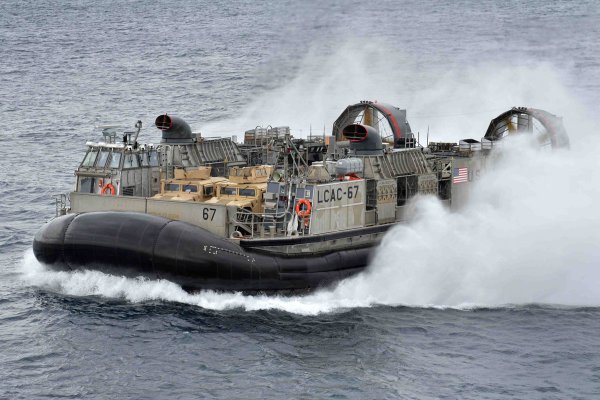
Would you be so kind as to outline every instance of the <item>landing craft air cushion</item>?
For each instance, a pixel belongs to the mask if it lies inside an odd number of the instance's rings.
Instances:
[[[426,148],[419,144],[406,119],[406,111],[384,103],[365,101],[347,107],[334,123],[332,135],[294,139],[286,127],[264,129],[259,127],[246,132],[243,145],[229,139],[206,139],[191,130],[184,120],[165,114],[156,118],[155,125],[163,132],[160,144],[138,144],[141,121],[134,132],[127,132],[118,141],[115,127],[104,127],[104,142],[88,142],[86,155],[76,172],[77,181],[75,191],[57,197],[57,216],[38,231],[32,247],[36,258],[54,270],[76,270],[93,269],[120,276],[168,279],[189,290],[275,291],[312,289],[333,283],[364,270],[374,250],[388,229],[411,218],[408,202],[416,195],[435,195],[451,209],[459,207],[467,200],[469,185],[479,177],[501,140],[511,133],[529,133],[543,146],[551,148],[568,147],[569,141],[560,118],[544,111],[530,108],[514,108],[493,119],[481,140],[465,139],[455,143],[429,143]]]

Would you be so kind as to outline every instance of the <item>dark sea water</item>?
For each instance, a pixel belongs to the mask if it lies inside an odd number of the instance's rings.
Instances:
[[[596,251],[600,238],[598,137],[600,93],[600,3],[593,1],[462,1],[298,2],[276,1],[5,1],[0,2],[0,201],[0,398],[215,398],[600,399],[600,259]],[[297,297],[244,296],[240,294],[186,293],[170,282],[147,282],[90,272],[69,274],[48,271],[33,258],[30,244],[37,229],[55,214],[51,194],[70,191],[87,140],[98,140],[97,123],[143,124],[142,142],[158,142],[158,132],[150,126],[155,116],[166,111],[182,117],[205,135],[238,135],[258,125],[290,125],[296,137],[329,128],[345,106],[363,99],[386,101],[407,109],[412,129],[439,141],[482,136],[490,119],[514,105],[535,106],[562,115],[571,137],[572,151],[565,154],[518,153],[479,187],[471,206],[459,214],[449,214],[432,199],[423,199],[418,221],[390,232],[369,271],[332,289]]]

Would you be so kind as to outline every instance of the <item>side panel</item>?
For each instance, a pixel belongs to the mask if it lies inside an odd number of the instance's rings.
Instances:
[[[147,213],[163,217],[174,220],[184,221],[203,228],[212,233],[222,236],[227,236],[227,211],[225,205],[187,202],[147,199]]]
[[[310,219],[310,230],[311,234],[318,234],[362,227],[365,225],[365,202],[366,192],[364,180],[354,180],[313,186],[312,203],[313,208]]]
[[[71,213],[82,213],[98,211],[125,211],[150,214],[170,219],[183,221],[203,228],[216,235],[227,236],[227,210],[225,205],[217,204],[211,204],[148,199],[140,197],[98,195],[73,192],[70,194],[71,204]]]
[[[396,216],[397,190],[396,179],[385,179],[383,180],[378,180],[376,188],[377,194],[376,198],[377,204],[377,223],[384,223],[393,222]]]
[[[451,208],[454,210],[462,208],[467,202],[470,196],[471,185],[479,179],[484,166],[485,158],[477,156],[469,158],[454,158],[452,164]]]
[[[75,192],[71,192],[70,195],[71,213],[81,213],[99,211],[128,211],[144,213],[146,212],[146,199],[141,197],[129,197],[91,194]]]

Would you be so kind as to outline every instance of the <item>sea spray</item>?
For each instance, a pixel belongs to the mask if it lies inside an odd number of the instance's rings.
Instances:
[[[258,125],[267,126],[290,126],[294,137],[305,137],[310,132],[331,134],[332,123],[346,105],[362,100],[383,101],[408,110],[407,116],[414,133],[420,132],[422,141],[429,130],[431,140],[452,141],[469,137],[480,139],[492,118],[513,106],[530,106],[569,116],[569,121],[586,119],[580,117],[582,108],[565,87],[560,71],[549,64],[522,60],[521,64],[478,63],[459,70],[451,70],[439,65],[422,65],[409,58],[401,50],[387,47],[383,44],[354,39],[344,41],[332,49],[315,44],[306,56],[299,61],[295,76],[274,89],[256,94],[252,102],[230,118],[204,124],[201,130],[209,136],[239,134]]]
[[[595,246],[600,238],[600,215],[592,202],[600,193],[600,179],[590,174],[596,161],[590,151],[577,151],[544,153],[525,146],[522,140],[515,140],[503,150],[502,156],[475,186],[468,206],[456,214],[440,211],[433,200],[419,204],[424,213],[409,228],[399,227],[387,235],[372,266],[376,279],[382,282],[396,281],[395,295],[390,298],[388,292],[385,302],[413,305],[427,304],[457,306],[472,303],[486,306],[513,303],[553,303],[577,305],[583,304],[600,305],[600,293],[589,291],[587,282],[597,282],[600,277]]]

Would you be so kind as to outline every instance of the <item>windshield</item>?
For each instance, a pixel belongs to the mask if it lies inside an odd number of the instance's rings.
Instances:
[[[141,152],[140,158],[141,156],[141,164],[144,168],[145,167],[149,166],[149,160],[148,153],[144,153],[146,152],[142,153]]]
[[[220,192],[222,196],[223,195],[236,195],[237,193],[237,188],[233,187],[222,187]]]
[[[241,189],[239,190],[239,194],[240,196],[253,197],[257,194],[256,193],[255,189],[254,189],[244,188],[246,189]]]
[[[185,192],[198,192],[198,188],[197,185],[184,185],[183,190]]]
[[[88,167],[92,167],[93,166],[97,156],[98,152],[97,150],[90,150],[86,155],[82,164],[82,166]]]
[[[159,159],[157,151],[152,151],[149,153],[150,159],[150,166],[155,167],[159,165]]]
[[[163,190],[167,191],[178,192],[180,188],[180,184],[168,183],[166,184],[165,185],[165,189]]]
[[[126,154],[124,161],[124,169],[129,168],[135,168],[139,167],[138,159],[136,154]]]
[[[122,154],[117,152],[113,152],[112,157],[110,164],[110,168],[119,168]]]
[[[100,152],[96,165],[97,168],[104,168],[106,165],[110,152],[105,150]]]

